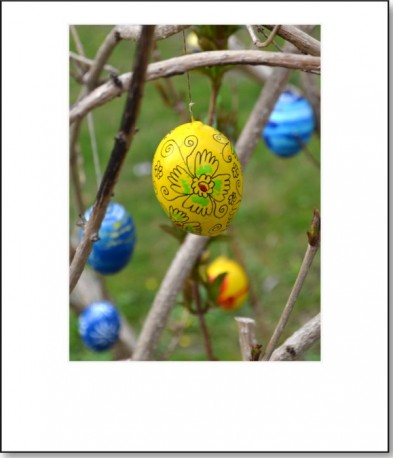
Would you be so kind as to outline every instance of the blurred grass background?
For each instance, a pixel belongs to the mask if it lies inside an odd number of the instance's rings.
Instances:
[[[320,208],[320,172],[303,152],[292,158],[281,159],[272,154],[260,140],[244,173],[243,201],[232,225],[256,294],[259,298],[261,314],[269,335],[258,330],[258,341],[266,345],[285,304],[297,275],[307,244],[306,232],[311,222],[314,208]],[[135,221],[138,240],[132,260],[124,270],[117,274],[106,278],[106,285],[117,307],[121,310],[136,333],[140,331],[161,281],[178,247],[178,242],[159,228],[161,224],[170,224],[154,195],[150,173],[143,175],[139,171],[149,167],[157,146],[164,135],[182,122],[174,110],[164,104],[154,83],[149,81],[145,87],[141,110],[137,125],[138,129],[115,189],[114,200],[125,206]],[[214,354],[220,360],[241,360],[235,316],[256,317],[249,300],[241,309],[231,312],[214,309],[207,313],[206,320],[211,336]],[[238,71],[230,71],[225,75],[218,102],[218,109],[225,114],[238,104],[236,121],[239,133],[242,129],[262,88],[261,84]],[[93,111],[96,138],[101,167],[104,172],[118,130],[125,99],[124,95]],[[281,341],[285,339],[320,310],[320,258],[318,252]],[[190,315],[179,343],[168,359],[191,361],[206,360],[202,337],[196,316]],[[87,208],[94,203],[97,187],[89,134],[86,121],[81,126],[79,144],[84,165],[83,199]],[[199,71],[190,71],[194,117],[203,121],[206,117],[210,95],[210,80]],[[112,360],[112,351],[94,353],[85,348],[77,332],[77,315],[70,309],[70,360]],[[93,58],[112,26],[86,26],[78,25],[77,29],[87,57]],[[108,62],[122,73],[129,72],[134,58],[135,42],[121,41],[115,49]],[[179,304],[173,308],[168,325],[161,338],[155,357],[163,358],[185,309]],[[156,43],[162,59],[184,55],[183,38],[181,33]],[[234,257],[231,244],[222,241],[210,245],[211,258],[221,254]],[[172,77],[172,82],[184,101],[188,103],[186,75]],[[70,183],[70,234],[74,231],[77,215],[71,180]],[[319,160],[320,152],[320,139],[315,133],[309,144],[310,153]],[[75,102],[81,90],[80,85],[70,76],[70,104]],[[319,343],[305,354],[304,360],[321,360]],[[299,85],[299,72],[294,71],[291,78],[291,84]],[[250,37],[242,30],[237,34],[249,45]],[[74,41],[70,34],[70,50],[76,52]],[[313,35],[319,37],[319,28]],[[277,51],[271,45],[267,50]]]

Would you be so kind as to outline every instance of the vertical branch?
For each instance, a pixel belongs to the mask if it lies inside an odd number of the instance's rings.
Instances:
[[[113,190],[134,135],[136,120],[138,115],[144,88],[146,70],[148,63],[153,40],[154,26],[143,26],[141,36],[137,46],[135,63],[131,82],[128,92],[120,128],[120,130],[115,139],[115,143],[97,195],[90,219],[87,223],[83,238],[77,249],[70,267],[70,292],[74,288],[84,268],[87,259],[91,251],[93,242],[98,239],[98,232],[106,212],[107,206],[112,195]]]
[[[314,211],[314,216],[310,232],[307,232],[309,242],[306,251],[305,255],[296,280],[284,309],[266,349],[263,359],[265,361],[269,360],[289,319],[289,317],[294,307],[310,268],[316,253],[318,251],[320,238],[320,219],[318,211]]]
[[[197,314],[199,322],[203,337],[205,347],[208,360],[213,361],[216,359],[213,354],[212,346],[210,337],[206,322],[204,318],[204,313],[202,309],[201,298],[200,299],[199,287],[197,281],[193,280],[193,293],[195,301]]]
[[[208,113],[207,120],[207,124],[209,125],[213,125],[216,113],[216,106],[217,98],[221,85],[221,78],[216,78],[212,80],[212,86],[210,99]]]
[[[82,189],[78,167],[78,152],[76,142],[76,140],[79,134],[80,127],[80,123],[76,121],[70,128],[70,172],[72,184],[73,184],[75,201],[78,214],[83,215],[85,210],[85,205],[83,199],[82,193]]]
[[[318,135],[320,136],[321,122],[321,113],[320,115],[321,105],[320,92],[317,81],[317,76],[309,73],[303,72],[300,75],[300,79],[301,83],[304,93],[305,97],[309,100],[313,108],[314,113],[316,121],[316,130]]]

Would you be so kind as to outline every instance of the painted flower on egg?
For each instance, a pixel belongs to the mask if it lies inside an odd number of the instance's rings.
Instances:
[[[241,167],[235,152],[229,140],[217,130],[198,121],[189,123],[179,126],[168,134],[160,143],[154,155],[152,177],[156,196],[164,210],[175,225],[186,231],[199,235],[207,235],[214,236],[225,230],[236,213],[240,204],[242,195],[242,178]]]
[[[210,215],[214,212],[217,202],[222,202],[230,187],[230,176],[227,174],[218,174],[217,171],[219,164],[218,160],[213,157],[212,153],[205,150],[203,152],[199,152],[195,155],[195,159],[190,161],[186,169],[178,165],[169,176],[169,180],[171,183],[171,189],[182,196],[188,196],[183,203],[183,206],[198,214],[204,215]]]

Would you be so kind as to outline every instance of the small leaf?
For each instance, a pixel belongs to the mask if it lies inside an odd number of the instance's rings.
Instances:
[[[318,210],[314,208],[314,214],[310,229],[310,231],[307,231],[308,242],[311,247],[319,246],[320,242],[320,215]]]
[[[208,294],[210,300],[217,304],[217,300],[220,294],[221,286],[228,272],[224,272],[215,277],[213,281],[211,281],[207,287]]]

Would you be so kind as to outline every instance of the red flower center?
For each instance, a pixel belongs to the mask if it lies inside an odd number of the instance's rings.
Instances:
[[[208,188],[206,185],[207,184],[201,183],[198,184],[198,185],[201,191],[203,192],[207,192]]]

